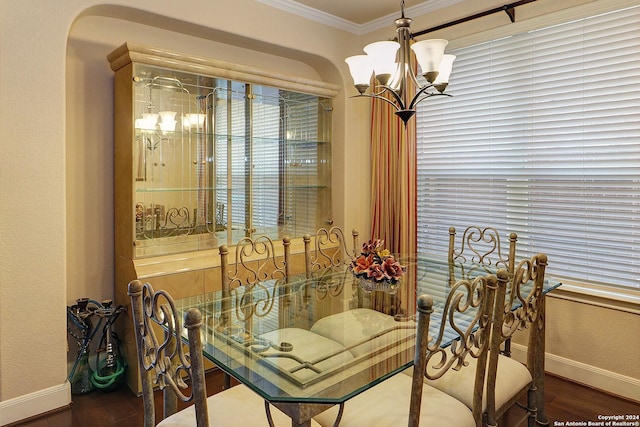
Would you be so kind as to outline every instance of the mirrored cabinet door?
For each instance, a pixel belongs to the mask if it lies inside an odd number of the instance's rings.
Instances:
[[[117,170],[116,198],[121,198],[118,222],[129,221],[134,258],[138,258],[216,248],[221,244],[232,245],[243,237],[267,234],[272,238],[299,237],[331,222],[331,97],[232,80],[134,62],[116,71],[116,158],[130,159],[130,166]],[[128,219],[121,216],[128,211]]]

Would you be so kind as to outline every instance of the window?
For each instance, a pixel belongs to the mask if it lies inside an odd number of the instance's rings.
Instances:
[[[452,51],[457,57],[448,91],[453,97],[434,98],[421,104],[418,111],[418,246],[420,251],[433,254],[446,252],[449,225],[463,230],[467,225],[494,226],[506,237],[510,231],[518,233],[518,259],[544,251],[549,257],[549,274],[570,280],[640,289],[640,48],[640,7],[634,7]]]

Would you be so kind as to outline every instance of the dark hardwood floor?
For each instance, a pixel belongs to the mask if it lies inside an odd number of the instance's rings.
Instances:
[[[142,399],[135,396],[126,386],[111,392],[94,391],[84,395],[73,396],[73,402],[69,408],[26,421],[11,425],[13,427],[138,427],[143,425]],[[552,375],[547,375],[545,379],[546,387],[545,399],[547,413],[551,426],[559,426],[570,421],[598,421],[598,415],[640,415],[640,403],[626,400],[599,391]],[[207,373],[208,391],[211,394],[222,390],[223,376],[219,370]],[[514,407],[507,415],[502,427],[514,427],[520,423],[516,420],[521,418],[523,411]],[[156,393],[157,407],[159,407],[159,393]]]

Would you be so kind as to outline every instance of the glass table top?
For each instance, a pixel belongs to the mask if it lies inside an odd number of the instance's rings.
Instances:
[[[446,261],[416,257],[399,257],[400,262],[412,272],[404,277],[395,293],[365,291],[347,268],[337,267],[313,273],[312,277],[294,276],[286,283],[282,280],[261,282],[253,286],[239,286],[225,295],[219,291],[176,300],[176,306],[181,312],[196,306],[203,314],[203,348],[205,356],[221,369],[251,388],[265,399],[275,402],[340,403],[413,365],[415,334],[415,303],[417,295],[428,294],[434,299],[434,311],[431,316],[430,335],[436,335],[442,321],[442,311],[452,283],[464,273],[471,276],[488,274],[484,267],[465,265],[449,265]],[[444,347],[459,336],[445,327]],[[561,285],[556,282],[546,282],[545,293]],[[532,283],[521,289],[524,294],[532,288]]]

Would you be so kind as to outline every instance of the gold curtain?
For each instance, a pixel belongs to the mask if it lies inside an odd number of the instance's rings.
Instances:
[[[416,170],[416,118],[409,119],[406,130],[403,122],[394,113],[393,107],[385,102],[372,100],[371,133],[372,173],[371,183],[372,199],[372,222],[371,237],[385,240],[385,247],[393,253],[403,256],[413,256],[417,249],[417,198],[416,187],[417,183]],[[381,293],[375,297],[376,309],[393,314],[398,314],[398,304],[404,308],[399,311],[411,314],[415,312],[415,287],[406,285],[412,283],[416,273],[408,266],[406,283],[400,287],[395,297]],[[411,86],[408,91],[414,91]]]

